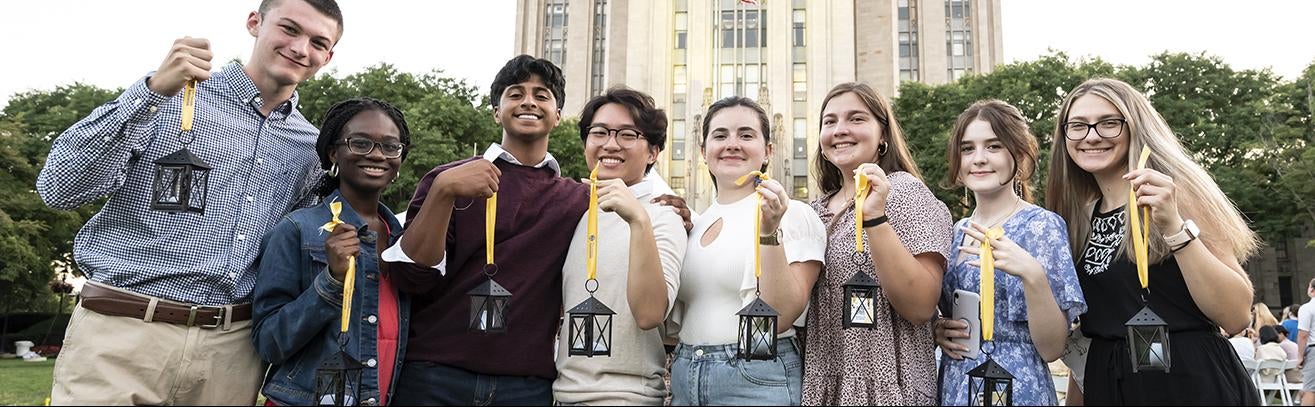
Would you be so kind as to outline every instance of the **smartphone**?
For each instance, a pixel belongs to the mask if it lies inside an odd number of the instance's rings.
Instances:
[[[953,293],[952,319],[965,322],[969,327],[969,338],[952,338],[955,343],[963,345],[969,349],[962,354],[968,358],[977,360],[981,352],[980,344],[981,340],[980,297],[978,293],[957,289]]]

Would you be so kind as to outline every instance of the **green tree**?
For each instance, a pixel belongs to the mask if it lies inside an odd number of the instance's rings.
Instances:
[[[72,260],[72,239],[84,222],[99,209],[100,202],[87,205],[74,211],[55,210],[45,206],[35,190],[36,177],[47,156],[52,142],[61,132],[100,105],[112,99],[120,92],[77,83],[46,91],[33,91],[14,95],[0,114],[0,169],[0,177],[0,229],[0,297],[4,298],[5,311],[48,311],[55,298],[47,285],[53,277],[55,265],[63,265],[76,272],[76,265]]]

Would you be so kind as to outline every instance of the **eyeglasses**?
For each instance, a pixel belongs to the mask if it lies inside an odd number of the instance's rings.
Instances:
[[[1123,128],[1126,123],[1126,119],[1116,118],[1104,119],[1094,123],[1088,123],[1077,121],[1072,121],[1064,124],[1065,135],[1067,139],[1077,141],[1085,139],[1094,128],[1099,137],[1106,138],[1117,138],[1121,133]]]
[[[617,143],[621,148],[626,149],[633,147],[637,141],[645,137],[637,130],[633,129],[611,129],[600,125],[590,127],[587,132],[587,142],[592,145],[601,146],[606,144],[610,138],[615,137]]]
[[[371,153],[377,145],[385,158],[399,158],[407,145],[400,143],[380,143],[364,138],[347,138],[343,142],[335,143],[341,145],[347,145],[350,152],[359,155],[367,155]]]

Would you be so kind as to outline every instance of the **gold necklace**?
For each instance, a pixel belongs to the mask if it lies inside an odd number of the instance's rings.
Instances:
[[[1000,223],[1006,220],[1020,209],[1022,201],[1022,198],[1016,197],[1015,205],[1012,210],[1002,216],[998,217],[988,224],[983,225],[988,229],[992,228],[996,226]],[[976,218],[976,213],[974,213],[973,217]]]

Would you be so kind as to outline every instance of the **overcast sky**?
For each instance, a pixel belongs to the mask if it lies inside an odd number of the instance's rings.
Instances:
[[[1077,56],[1097,56],[1118,64],[1145,64],[1151,55],[1165,50],[1210,53],[1239,69],[1268,68],[1291,80],[1315,59],[1315,25],[1307,22],[1315,13],[1315,1],[1301,0],[1246,1],[1216,0],[1003,0],[1002,18],[1005,61],[1030,60],[1052,48]],[[256,7],[258,0],[43,0],[39,1],[0,1],[0,106],[14,93],[35,89],[48,89],[78,81],[109,88],[126,86],[157,66],[174,39],[185,35],[210,39],[218,62],[247,57],[253,42],[242,27],[248,12]],[[515,0],[339,0],[346,19],[346,32],[328,69],[346,75],[381,62],[391,63],[404,72],[424,72],[437,68],[484,88],[513,51]]]

